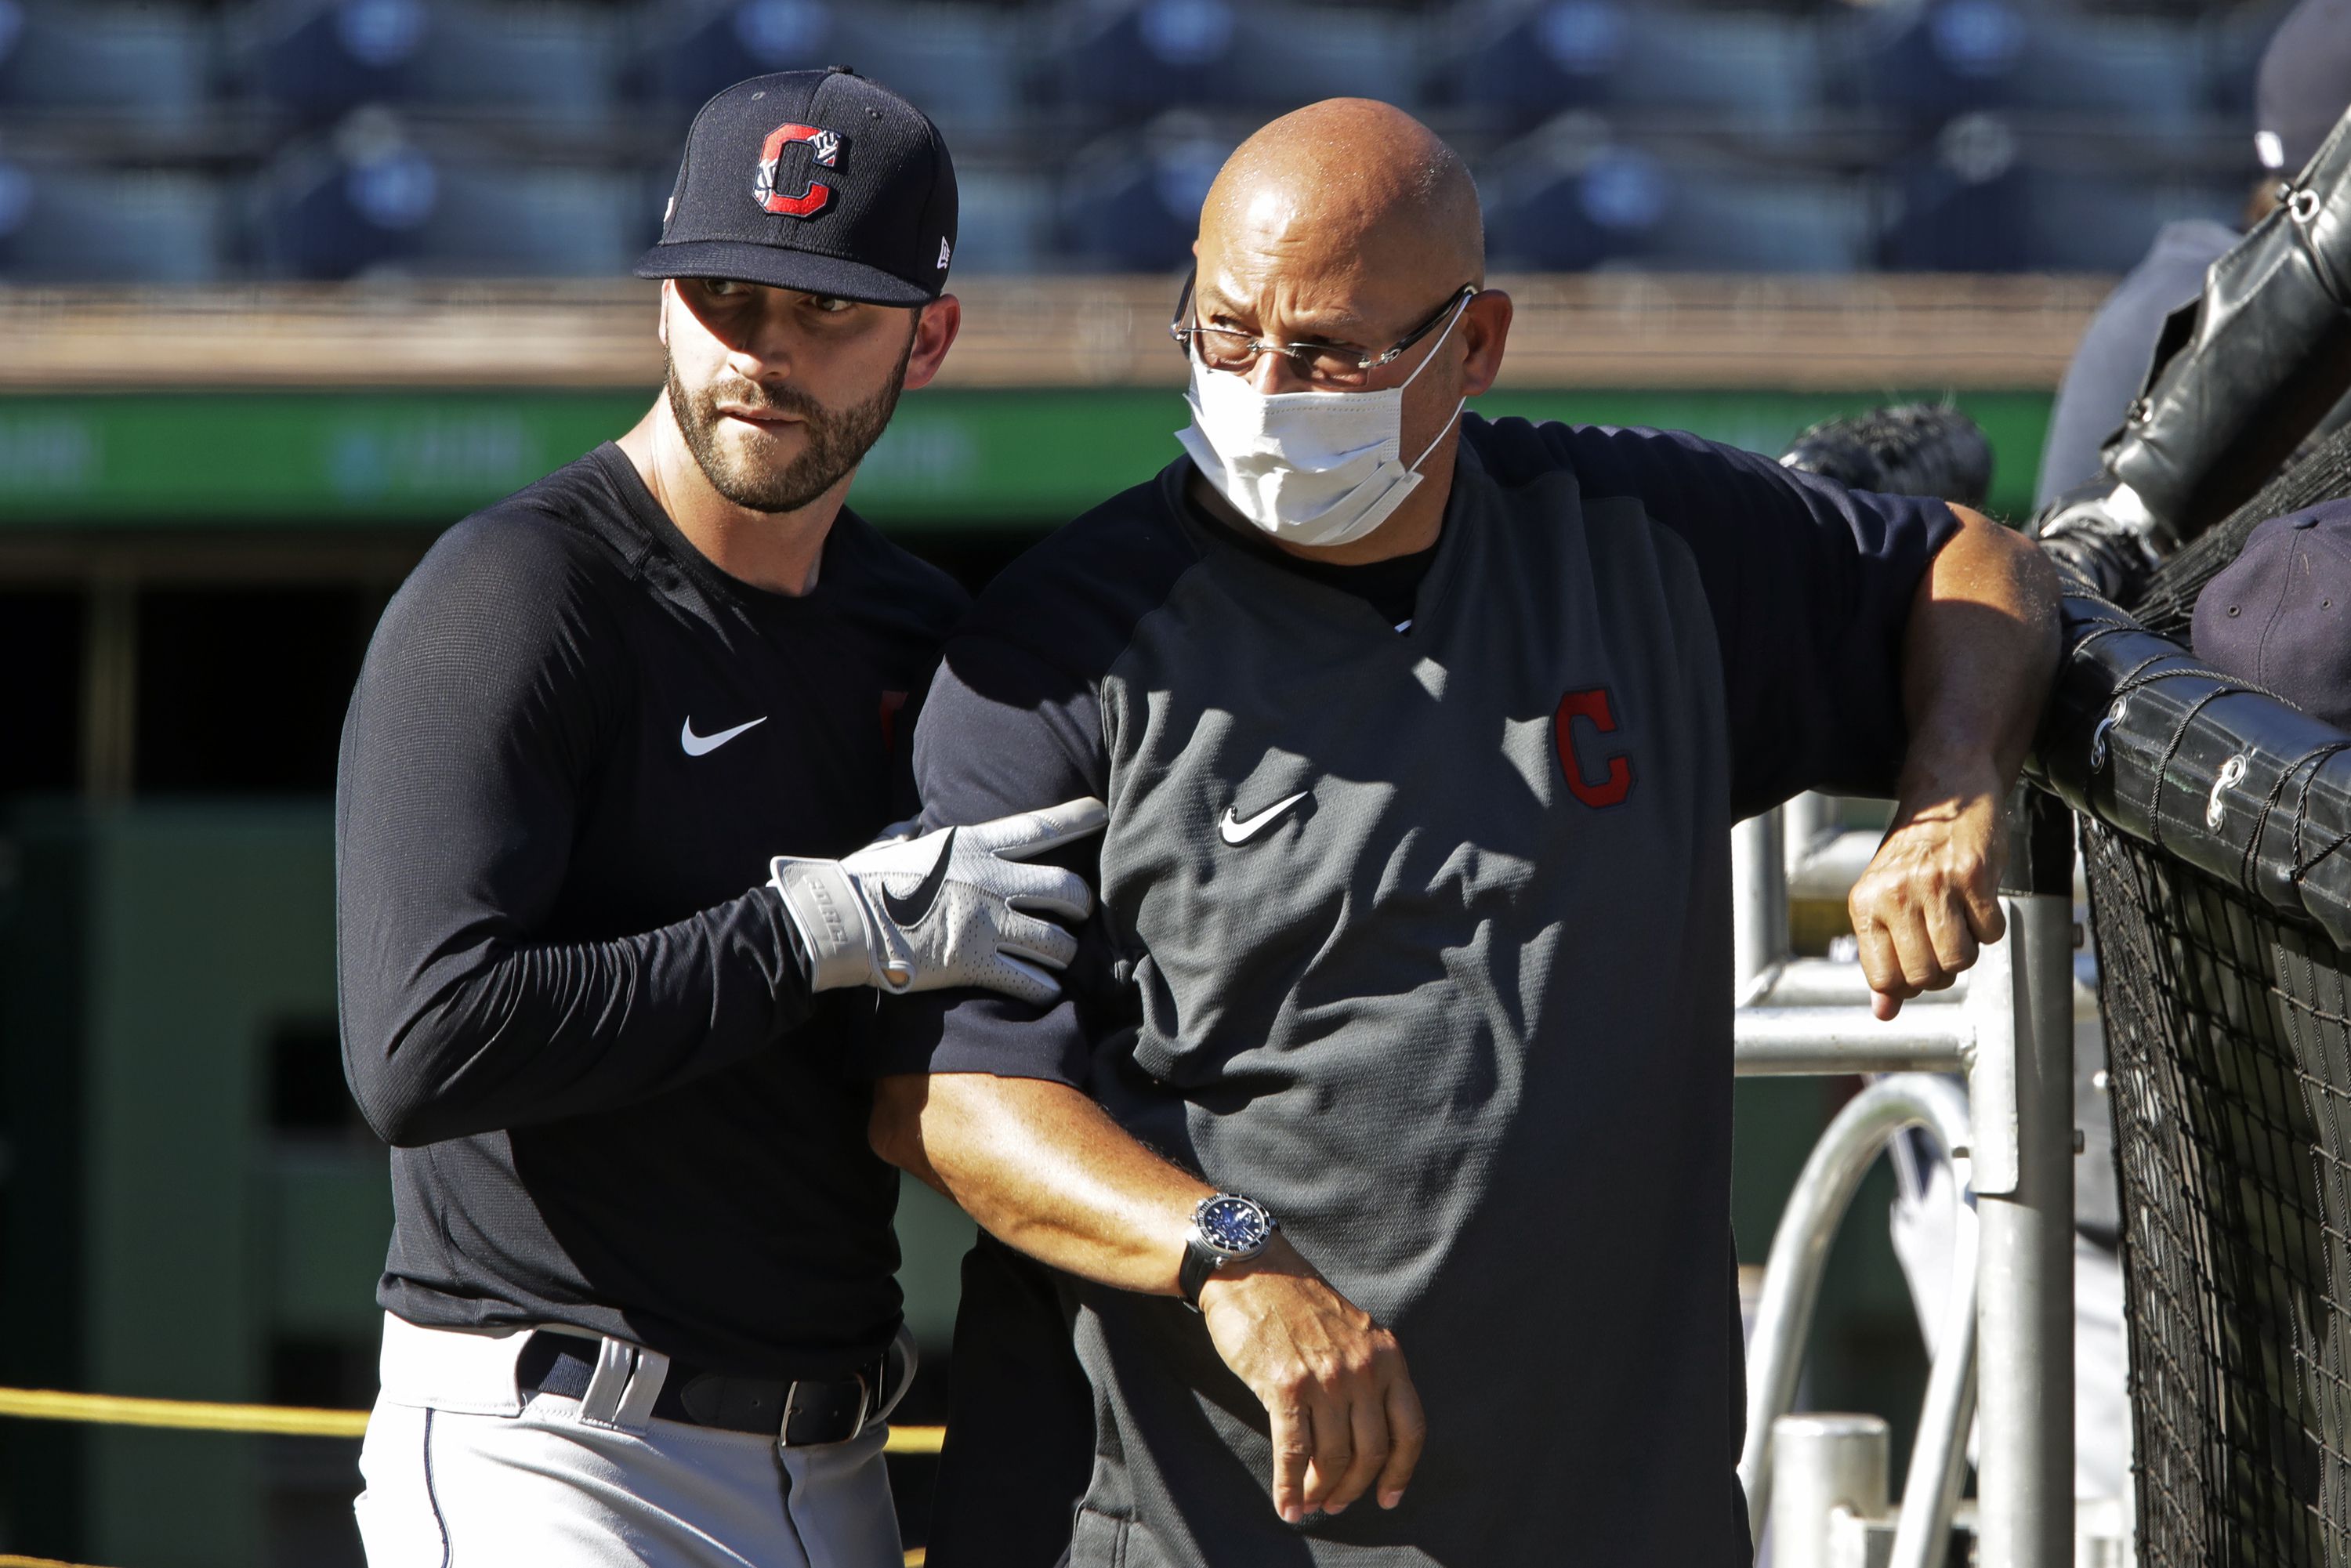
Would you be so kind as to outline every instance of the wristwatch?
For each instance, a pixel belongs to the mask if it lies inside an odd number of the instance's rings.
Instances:
[[[1200,1290],[1217,1270],[1230,1262],[1246,1261],[1263,1253],[1279,1224],[1263,1205],[1249,1197],[1220,1192],[1200,1200],[1194,1209],[1192,1230],[1186,1238],[1185,1256],[1179,1269],[1178,1288],[1186,1305],[1196,1312]]]

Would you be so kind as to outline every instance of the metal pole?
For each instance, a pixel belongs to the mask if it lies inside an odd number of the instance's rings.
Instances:
[[[1892,1020],[1881,1022],[1865,1007],[1745,1007],[1734,1012],[1734,1071],[1740,1075],[1837,1075],[1865,1072],[1960,1071],[1972,1037],[1971,1019],[1959,1008],[1917,1008],[1914,1004]]]
[[[1750,1007],[1828,1007],[1869,1009],[1873,996],[1865,975],[1856,961],[1793,956],[1777,967],[1768,983],[1751,993],[1745,1003]],[[1906,1005],[1904,1018],[1912,1008],[1956,1005],[1965,999],[1972,974],[1961,974],[1950,988],[1922,994]]]
[[[1786,867],[1781,815],[1776,810],[1736,824],[1732,831],[1732,893],[1734,906],[1734,995],[1743,999],[1758,979],[1787,956],[1790,944]]]
[[[1988,1568],[2064,1568],[2072,1562],[2074,1433],[2071,896],[2035,893],[2002,898],[2010,929],[2006,942],[1988,949],[1968,1006],[1979,1027],[1970,1077],[1975,1134],[1970,1151],[1979,1214],[1980,1469],[1980,1562]]]
[[[1803,862],[1821,844],[1837,831],[1836,805],[1828,796],[1807,791],[1792,799],[1782,807],[1785,863],[1791,870]]]
[[[1775,1568],[1832,1568],[1832,1522],[1839,1509],[1869,1520],[1887,1513],[1890,1440],[1887,1422],[1875,1415],[1805,1414],[1782,1416],[1773,1423],[1772,1440],[1779,1475],[1771,1503],[1771,1561]]]
[[[1833,1118],[1796,1179],[1772,1241],[1749,1349],[1746,1431],[1738,1475],[1747,1496],[1752,1530],[1772,1514],[1774,1458],[1769,1437],[1792,1401],[1828,1250],[1855,1192],[1888,1139],[1906,1126],[1922,1126],[1949,1152],[1963,1147],[1970,1135],[1969,1103],[1958,1085],[1946,1077],[1905,1073],[1881,1079],[1865,1088]],[[1938,1343],[1903,1502],[1901,1539],[1918,1543],[1904,1568],[1920,1568],[1938,1560],[1927,1547],[1946,1541],[1957,1492],[1955,1455],[1963,1456],[1968,1406],[1974,1385],[1965,1365],[1976,1354],[1968,1306],[1974,1287],[1963,1228],[1961,1255],[1954,1270],[1943,1335]]]

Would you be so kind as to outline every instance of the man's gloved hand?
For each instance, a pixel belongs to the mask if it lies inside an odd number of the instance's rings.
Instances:
[[[2137,599],[2169,549],[2134,491],[2102,479],[2056,498],[2036,521],[2031,532],[2053,562],[2101,597],[2119,605],[2127,605]]]
[[[1021,863],[1102,830],[1108,813],[1102,800],[1091,798],[985,823],[876,842],[841,860],[777,857],[770,879],[811,956],[813,990],[871,985],[892,993],[977,986],[1044,1006],[1058,999],[1061,988],[1051,972],[1064,969],[1077,952],[1074,934],[1041,915],[1055,916],[1073,925],[1090,916],[1093,898],[1083,879],[1071,871]]]
[[[1910,496],[1929,496],[1973,507],[1983,504],[1992,473],[1992,453],[1985,434],[1969,416],[1949,404],[1916,402],[1885,406],[1818,423],[1800,434],[1781,460],[1782,465],[1832,478],[1852,488]]]

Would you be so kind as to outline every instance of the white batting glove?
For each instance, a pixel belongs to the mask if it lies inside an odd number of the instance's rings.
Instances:
[[[813,990],[868,985],[893,993],[978,986],[1043,1006],[1058,1000],[1061,988],[1054,976],[1076,956],[1077,937],[1046,915],[1075,926],[1090,916],[1093,898],[1083,879],[1069,870],[1021,863],[1102,830],[1108,813],[1102,800],[1089,798],[997,821],[872,844],[839,861],[779,856],[771,862],[772,882],[811,956]]]

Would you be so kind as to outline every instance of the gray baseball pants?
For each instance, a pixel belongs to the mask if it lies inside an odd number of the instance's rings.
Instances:
[[[576,1568],[899,1568],[903,1557],[883,1452],[887,1428],[878,1423],[847,1442],[781,1449],[771,1437],[649,1417],[669,1363],[662,1354],[605,1339],[596,1375],[583,1398],[518,1394],[515,1367],[528,1333],[451,1331],[419,1327],[387,1314],[380,1391],[360,1458],[365,1488],[353,1505],[371,1568],[507,1568],[524,1563]]]

